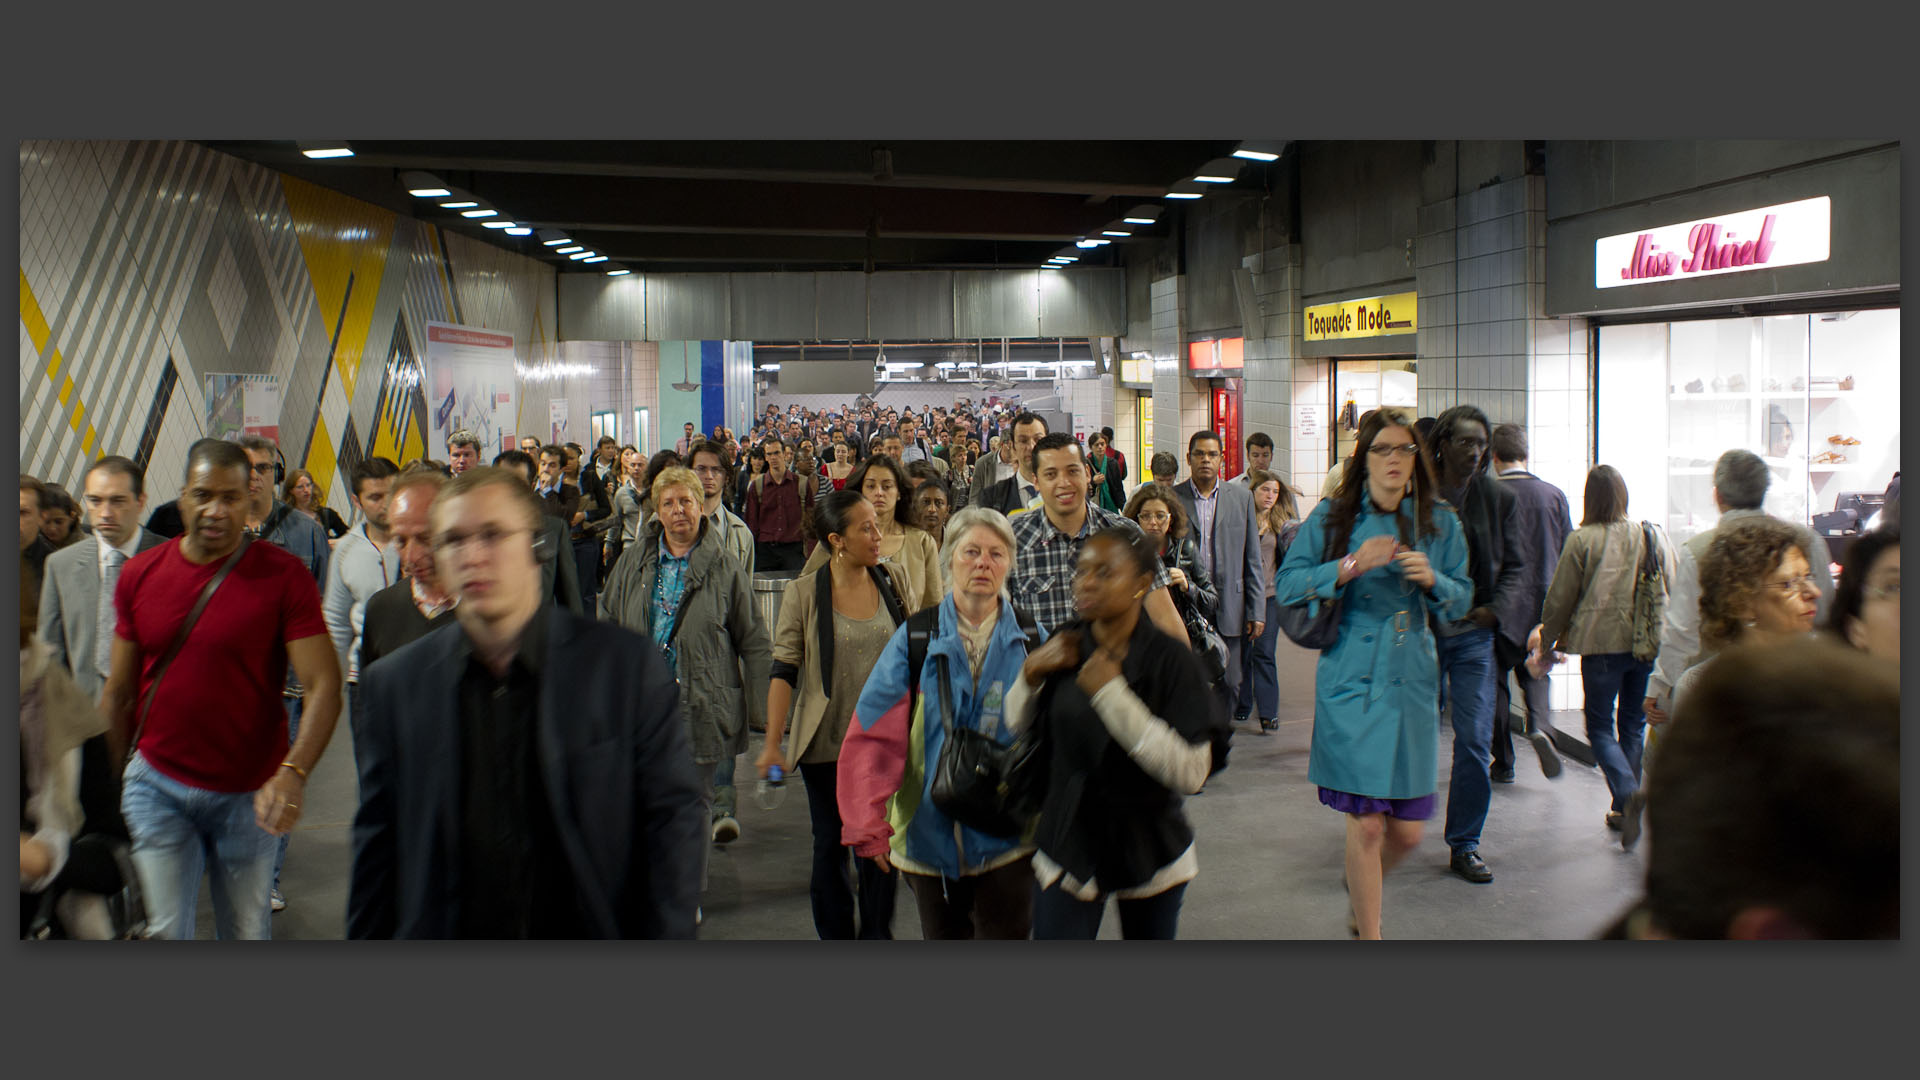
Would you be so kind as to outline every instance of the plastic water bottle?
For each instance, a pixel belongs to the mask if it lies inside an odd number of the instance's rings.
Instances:
[[[782,768],[778,765],[770,765],[768,774],[759,781],[756,794],[757,802],[762,809],[771,811],[779,807],[784,800],[786,794]]]

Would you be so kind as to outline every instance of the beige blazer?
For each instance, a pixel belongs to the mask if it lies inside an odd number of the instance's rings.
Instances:
[[[882,565],[904,570],[907,584],[901,595],[909,614],[940,603],[944,599],[946,588],[938,562],[938,547],[929,533],[916,527],[905,527],[902,544],[892,559],[883,560]],[[800,572],[808,574],[826,565],[830,554],[825,543],[817,545]]]
[[[788,583],[783,594],[772,644],[772,658],[775,662],[794,665],[798,673],[788,716],[786,742],[788,763],[796,769],[798,756],[805,749],[824,718],[828,704],[826,688],[822,684],[817,656],[818,632],[816,609],[817,572],[800,574]],[[909,614],[916,610],[905,573],[899,565],[883,562],[883,567],[904,600]]]

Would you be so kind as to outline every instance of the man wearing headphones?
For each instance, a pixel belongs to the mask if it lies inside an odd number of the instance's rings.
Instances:
[[[235,439],[250,461],[246,530],[256,538],[274,544],[298,558],[314,575],[316,589],[323,589],[327,578],[330,547],[327,531],[316,522],[273,496],[285,479],[285,459],[274,441],[250,432]],[[289,667],[283,697],[289,720],[289,740],[297,738],[303,708],[303,689],[294,671]],[[282,833],[274,868],[274,881],[271,900],[273,912],[283,911],[287,903],[278,886],[289,837]]]

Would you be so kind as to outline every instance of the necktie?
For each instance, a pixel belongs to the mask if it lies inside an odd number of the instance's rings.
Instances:
[[[109,549],[107,559],[97,603],[96,622],[96,666],[103,677],[110,674],[110,657],[115,625],[114,593],[122,566],[126,560],[125,554],[117,549]]]

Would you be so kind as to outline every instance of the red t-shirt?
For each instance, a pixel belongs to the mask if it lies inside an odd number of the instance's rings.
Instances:
[[[137,748],[157,770],[178,781],[205,790],[233,793],[256,790],[270,778],[288,750],[288,727],[282,693],[289,664],[285,643],[327,633],[317,587],[306,563],[275,545],[255,541],[216,592],[162,680]],[[136,715],[151,685],[151,676],[207,583],[225,560],[196,566],[182,555],[179,541],[170,541],[137,555],[124,567],[115,590],[116,635],[138,645],[141,655]]]

